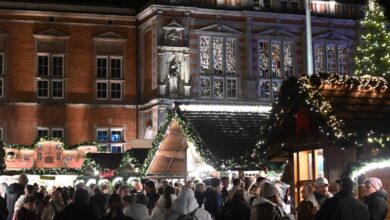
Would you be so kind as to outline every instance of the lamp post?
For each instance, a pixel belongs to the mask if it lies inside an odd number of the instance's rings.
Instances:
[[[313,74],[313,60],[312,41],[312,35],[311,24],[310,5],[310,0],[305,0],[305,13],[306,31],[306,36],[307,62],[307,75],[309,75],[309,76]]]

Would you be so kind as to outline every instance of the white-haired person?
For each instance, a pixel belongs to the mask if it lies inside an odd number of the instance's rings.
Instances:
[[[381,220],[385,219],[386,216],[388,211],[387,203],[388,193],[384,190],[382,186],[382,182],[379,178],[373,177],[365,180],[363,186],[363,190],[365,197],[363,198],[363,202],[368,206],[369,212],[370,220]]]

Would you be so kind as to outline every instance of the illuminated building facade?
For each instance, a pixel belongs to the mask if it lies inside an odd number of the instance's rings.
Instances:
[[[305,71],[305,46],[303,0],[248,0],[172,1],[155,1],[141,7],[117,5],[54,3],[40,3],[36,1],[0,1],[0,138],[4,143],[30,145],[39,136],[62,137],[67,144],[71,145],[84,141],[97,141],[109,152],[122,152],[131,148],[147,147],[156,133],[168,107],[174,102],[196,104],[241,105],[268,105],[275,99],[281,82],[289,76],[298,75]],[[315,71],[344,74],[352,73],[352,57],[356,43],[358,27],[357,16],[362,5],[340,3],[333,1],[312,1],[313,54]]]

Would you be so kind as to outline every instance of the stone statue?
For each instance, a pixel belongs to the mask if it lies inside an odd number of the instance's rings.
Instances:
[[[180,62],[177,61],[175,56],[169,63],[168,75],[169,83],[169,90],[171,94],[173,93],[177,93],[178,91],[178,86],[180,74]]]

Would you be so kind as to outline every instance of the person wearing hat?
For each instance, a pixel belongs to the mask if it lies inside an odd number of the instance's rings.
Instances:
[[[315,182],[315,187],[316,189],[314,193],[315,199],[316,199],[319,206],[321,207],[324,203],[326,199],[333,197],[333,196],[329,191],[329,184],[328,180],[324,177],[319,177]]]
[[[219,220],[222,218],[221,213],[222,215],[223,205],[224,205],[223,200],[221,193],[222,188],[221,181],[219,178],[214,178],[210,179],[210,186],[206,188],[204,195],[205,196],[204,205],[205,210],[209,212],[214,218],[215,220]]]
[[[370,220],[381,220],[385,219],[386,216],[388,211],[387,202],[388,194],[382,187],[382,181],[378,178],[372,177],[374,178],[369,178],[364,181],[363,188],[363,192],[365,196],[362,201],[368,206],[369,212]]]
[[[351,179],[346,177],[336,182],[341,186],[341,191],[337,193],[334,197],[327,199],[315,216],[315,220],[369,220],[369,214],[367,206],[362,202],[356,199],[353,190],[354,183]]]
[[[285,220],[289,219],[294,220],[294,216],[290,214],[286,215],[283,211],[281,207],[281,201],[278,189],[274,185],[269,182],[262,182],[262,197],[254,199],[252,206],[251,216],[251,220]]]

